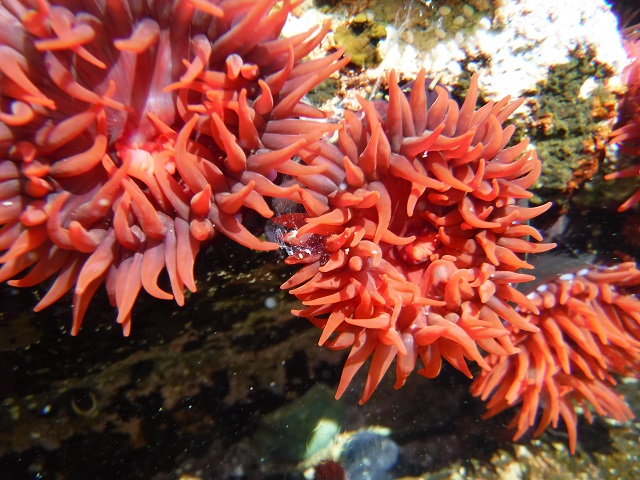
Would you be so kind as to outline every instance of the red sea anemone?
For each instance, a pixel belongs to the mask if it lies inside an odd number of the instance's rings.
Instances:
[[[361,404],[368,399],[395,358],[397,387],[401,386],[420,358],[424,377],[437,376],[443,359],[471,377],[466,360],[471,360],[488,369],[478,347],[500,356],[516,353],[503,320],[523,330],[538,331],[508,302],[537,313],[537,306],[511,285],[534,278],[516,271],[531,267],[521,255],[549,250],[554,245],[534,243],[529,237],[541,242],[540,234],[525,222],[546,210],[549,204],[531,209],[519,203],[533,195],[527,189],[537,180],[542,166],[534,151],[527,150],[528,140],[506,147],[516,127],[501,125],[521,102],[504,99],[475,109],[478,92],[477,78],[473,76],[466,100],[460,108],[443,87],[436,87],[437,99],[428,105],[424,71],[419,74],[408,97],[399,89],[394,72],[389,73],[389,102],[377,105],[359,98],[364,117],[346,112],[339,131],[337,146],[320,142],[302,150],[301,157],[308,165],[326,168],[326,172],[297,180],[307,187],[299,193],[305,212],[278,217],[275,222],[292,230],[282,236],[291,254],[287,262],[307,264],[284,284],[306,307],[293,313],[308,318],[323,330],[319,343],[336,350],[350,349],[336,396],[341,396],[358,370],[372,356]]]
[[[312,120],[327,116],[300,101],[304,94],[349,60],[340,60],[341,52],[320,59],[303,61],[328,32],[328,24],[290,38],[278,38],[288,14],[299,2],[267,0],[84,1],[8,0],[0,4],[0,209],[0,281],[26,274],[9,282],[13,286],[30,286],[56,278],[48,292],[35,308],[40,311],[74,287],[72,334],[78,330],[91,297],[103,281],[126,335],[130,331],[131,309],[141,287],[155,297],[184,303],[184,286],[194,292],[193,263],[201,243],[219,231],[243,245],[260,250],[276,249],[278,244],[260,241],[240,222],[243,211],[253,210],[265,218],[274,215],[263,197],[298,198],[299,186],[279,187],[272,181],[280,174],[303,175],[316,174],[322,169],[302,166],[291,160],[297,150],[318,140],[331,127]],[[166,269],[172,294],[158,287],[158,275]]]
[[[521,352],[507,357],[491,354],[485,359],[492,369],[481,372],[472,385],[472,393],[488,401],[488,418],[512,406],[519,406],[511,425],[516,428],[515,441],[537,424],[534,436],[540,435],[550,424],[556,427],[561,417],[567,427],[571,452],[575,451],[577,435],[576,407],[581,406],[588,421],[592,420],[591,411],[623,421],[633,417],[623,398],[612,389],[616,382],[611,374],[640,375],[640,300],[631,293],[640,291],[640,272],[633,263],[626,263],[609,269],[593,268],[561,276],[554,281],[542,286],[528,296],[539,310],[540,314],[528,314],[526,320],[541,330],[535,333],[520,330],[512,325],[507,326],[514,345]],[[538,407],[543,410],[538,419]]]
[[[627,90],[619,103],[617,128],[611,134],[611,143],[617,144],[622,152],[635,158],[634,164],[619,171],[611,173],[605,176],[606,180],[631,177],[640,177],[640,27],[635,26],[625,29],[626,37],[625,46],[631,62],[624,71],[623,80],[626,85]],[[619,211],[626,211],[640,201],[640,187],[636,192],[619,207]]]

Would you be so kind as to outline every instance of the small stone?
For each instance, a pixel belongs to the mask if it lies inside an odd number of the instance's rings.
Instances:
[[[412,31],[410,30],[406,30],[402,32],[401,36],[402,40],[406,42],[408,44],[413,44],[414,39],[414,35]]]
[[[465,4],[462,8],[462,12],[465,17],[470,18],[472,17],[475,12],[472,6]]]
[[[491,21],[489,18],[485,17],[483,17],[477,24],[479,28],[485,30],[489,30],[491,27]]]

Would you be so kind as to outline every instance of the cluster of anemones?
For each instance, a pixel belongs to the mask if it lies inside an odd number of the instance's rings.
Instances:
[[[485,359],[491,368],[480,373],[472,387],[472,393],[485,400],[489,399],[487,418],[515,405],[520,405],[510,426],[516,428],[515,441],[538,423],[534,435],[539,436],[551,423],[555,428],[562,417],[568,431],[570,450],[575,451],[577,435],[576,406],[581,406],[587,419],[592,420],[591,411],[622,421],[631,419],[633,415],[622,398],[614,389],[615,381],[611,374],[640,376],[640,300],[631,293],[640,291],[640,272],[633,263],[626,263],[607,269],[594,267],[571,274],[566,274],[547,284],[543,284],[528,296],[540,311],[538,315],[529,314],[526,319],[541,330],[536,333],[521,331],[509,324],[510,337],[520,353],[509,356],[490,355]],[[539,406],[543,412],[538,416]]]
[[[126,334],[131,330],[131,310],[141,288],[158,298],[184,303],[184,286],[194,292],[193,264],[201,244],[220,232],[244,246],[258,250],[277,249],[278,244],[257,239],[244,225],[242,216],[253,212],[267,219],[274,216],[268,198],[284,199],[279,205],[297,205],[300,209],[274,218],[279,241],[291,253],[286,262],[303,266],[285,285],[305,306],[296,312],[323,329],[319,342],[333,349],[350,349],[337,394],[341,396],[359,369],[371,358],[362,403],[368,399],[394,360],[398,388],[421,361],[423,376],[436,377],[444,359],[470,377],[469,360],[483,368],[473,392],[490,400],[489,415],[522,401],[516,420],[518,437],[534,424],[538,403],[544,408],[538,431],[562,417],[570,429],[572,450],[576,442],[573,403],[590,402],[596,412],[627,419],[629,411],[611,389],[612,375],[637,369],[640,309],[626,289],[638,284],[638,272],[629,263],[607,272],[592,271],[561,279],[529,297],[513,286],[534,279],[519,270],[532,268],[523,256],[552,248],[527,221],[549,208],[523,206],[542,166],[526,140],[507,147],[515,127],[502,125],[520,103],[507,98],[475,108],[479,89],[474,76],[462,107],[440,86],[429,92],[423,71],[405,95],[391,71],[388,103],[360,100],[361,113],[346,113],[339,126],[321,121],[328,115],[300,101],[307,92],[347,62],[341,51],[315,60],[304,60],[328,32],[329,24],[289,38],[279,38],[286,17],[299,2],[268,0],[185,0],[163,1],[13,0],[0,3],[0,280],[24,287],[55,279],[35,309],[40,310],[74,289],[73,334],[77,333],[91,297],[103,282]],[[615,141],[630,149],[638,124],[619,128]],[[160,289],[157,278],[165,269],[172,293]],[[337,142],[330,143],[321,137],[337,130]],[[625,208],[640,200],[636,194]]]
[[[634,26],[625,30],[626,37],[625,46],[630,59],[630,63],[623,72],[623,80],[627,89],[619,104],[617,128],[611,134],[611,143],[616,144],[623,153],[635,158],[635,162],[626,168],[606,175],[605,179],[610,180],[620,178],[637,177],[640,181],[640,26]],[[617,209],[621,211],[628,210],[640,201],[640,188]]]
[[[640,284],[640,273],[631,262],[606,270],[597,268],[566,275],[526,296],[513,286],[534,278],[516,271],[529,266],[521,254],[543,252],[553,246],[530,241],[529,237],[542,241],[537,231],[525,223],[547,207],[523,208],[516,203],[531,196],[527,190],[539,177],[540,163],[525,141],[506,148],[514,128],[501,125],[519,103],[491,102],[476,111],[477,79],[473,77],[467,98],[461,107],[439,86],[434,101],[426,91],[424,73],[420,72],[408,96],[399,89],[393,71],[389,76],[389,101],[375,104],[361,99],[361,116],[346,112],[335,146],[319,142],[299,153],[307,165],[327,167],[324,173],[306,178],[300,195],[304,211],[276,217],[289,253],[288,263],[305,265],[285,285],[306,307],[293,313],[306,317],[323,330],[319,342],[334,350],[350,349],[336,396],[341,396],[359,369],[371,359],[361,402],[366,402],[395,358],[398,389],[420,359],[422,376],[436,377],[444,359],[471,377],[467,361],[475,361],[482,369],[472,393],[489,400],[487,417],[521,403],[513,423],[517,439],[537,423],[536,435],[562,418],[568,428],[571,452],[576,446],[576,407],[583,406],[590,421],[592,411],[622,421],[633,417],[621,396],[614,391],[614,374],[637,374],[640,370],[640,301],[634,296]],[[542,407],[542,417],[537,421],[538,406]]]
[[[291,230],[282,237],[292,251],[287,262],[307,264],[284,285],[307,307],[294,313],[308,318],[323,330],[319,343],[334,349],[351,348],[336,395],[340,397],[359,368],[372,356],[361,403],[368,399],[395,358],[397,386],[401,386],[420,358],[424,367],[418,372],[430,378],[438,375],[443,358],[470,377],[467,359],[489,369],[478,348],[501,356],[516,353],[504,323],[532,332],[539,331],[512,306],[538,313],[537,307],[512,285],[534,278],[516,271],[531,267],[520,255],[545,251],[554,245],[535,243],[528,239],[542,240],[538,232],[525,223],[549,207],[527,208],[516,203],[533,196],[527,189],[538,179],[541,165],[534,151],[527,150],[527,140],[506,148],[515,128],[501,125],[521,102],[490,102],[476,111],[478,89],[475,75],[462,107],[440,86],[434,101],[427,93],[424,70],[418,75],[408,96],[400,90],[393,72],[388,76],[389,100],[376,105],[361,98],[362,118],[347,112],[340,126],[337,145],[318,143],[301,151],[301,157],[308,166],[325,167],[325,172],[298,180],[307,187],[300,192],[304,213],[283,216],[275,220]]]
[[[292,160],[298,150],[318,140],[332,126],[314,121],[327,115],[299,101],[308,91],[344,64],[341,51],[321,59],[302,61],[327,33],[328,24],[291,38],[278,38],[286,19],[295,4],[288,0],[228,1],[188,0],[160,1],[121,1],[13,0],[0,4],[0,253],[0,282],[29,271],[10,285],[28,287],[55,277],[54,283],[35,309],[43,309],[74,287],[73,333],[77,333],[91,296],[104,281],[112,303],[119,308],[118,320],[129,333],[132,307],[141,287],[155,297],[183,303],[185,286],[194,292],[193,264],[200,245],[219,231],[247,247],[261,250],[276,249],[279,245],[258,240],[241,223],[242,212],[250,209],[267,218],[274,215],[264,197],[298,198],[299,186],[280,187],[273,183],[279,173],[303,176],[318,173],[321,169],[302,166]],[[167,270],[172,294],[158,287],[158,275]]]

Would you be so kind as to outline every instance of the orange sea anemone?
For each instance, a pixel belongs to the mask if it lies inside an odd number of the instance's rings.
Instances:
[[[0,280],[25,288],[54,277],[54,283],[35,308],[43,309],[74,288],[72,333],[77,333],[91,297],[103,281],[125,334],[129,334],[132,306],[141,288],[157,298],[184,301],[184,286],[194,292],[193,263],[201,243],[219,231],[243,245],[260,250],[277,249],[277,244],[257,240],[242,224],[242,212],[252,210],[266,218],[274,215],[263,197],[298,198],[299,186],[279,187],[272,181],[280,174],[303,175],[316,174],[323,169],[302,166],[292,160],[297,150],[318,140],[331,126],[313,120],[327,115],[299,101],[312,88],[344,64],[341,51],[317,60],[302,61],[319,43],[329,29],[329,24],[289,38],[278,38],[288,14],[300,2],[268,0],[247,1],[185,0],[164,1],[132,0],[7,0],[0,4],[0,231]],[[166,269],[173,293],[161,290],[156,279]]]
[[[527,150],[528,140],[506,147],[516,127],[501,125],[522,102],[506,99],[475,109],[478,92],[477,76],[473,76],[467,97],[461,108],[442,87],[436,87],[437,98],[429,105],[424,70],[418,76],[408,97],[399,89],[394,71],[389,74],[389,103],[377,105],[359,98],[364,117],[345,111],[336,146],[321,142],[302,150],[301,157],[308,165],[326,167],[326,172],[298,179],[306,188],[299,193],[305,212],[283,215],[275,220],[286,232],[281,236],[291,254],[287,262],[307,264],[284,284],[306,307],[293,313],[308,318],[323,331],[319,341],[332,349],[350,349],[336,396],[341,396],[358,370],[372,357],[361,402],[368,399],[395,358],[397,387],[401,386],[420,358],[424,377],[437,376],[443,358],[470,377],[467,359],[489,369],[478,347],[500,356],[516,353],[502,321],[524,330],[537,331],[509,302],[536,313],[538,308],[512,285],[534,278],[516,270],[533,267],[522,259],[522,254],[546,251],[554,245],[537,243],[542,236],[526,222],[546,210],[549,205],[529,209],[518,202],[533,196],[527,189],[537,180],[542,166],[534,151]]]
[[[514,406],[518,407],[510,427],[516,428],[515,441],[537,424],[534,436],[538,436],[550,425],[556,427],[560,418],[564,420],[569,436],[570,451],[575,452],[577,436],[577,423],[576,408],[581,406],[588,421],[592,420],[591,410],[623,422],[634,417],[622,398],[614,389],[615,381],[611,374],[640,376],[640,300],[635,296],[640,290],[640,272],[633,263],[625,263],[608,269],[600,268],[585,269],[575,274],[566,274],[551,282],[543,285],[528,296],[541,313],[527,315],[526,320],[539,328],[539,332],[522,331],[512,325],[507,326],[514,345],[521,351],[508,357],[492,354],[485,359],[491,368],[480,373],[473,383],[472,393],[488,401],[486,418]],[[538,417],[538,406],[543,412]]]
[[[623,81],[626,85],[627,90],[619,103],[618,110],[618,119],[615,130],[611,134],[611,143],[618,145],[620,151],[635,158],[635,162],[628,167],[606,175],[604,179],[609,180],[620,178],[636,177],[640,180],[640,26],[634,26],[624,30],[627,37],[624,43],[631,62],[623,71]],[[618,211],[626,211],[632,207],[640,201],[640,188],[619,207]]]

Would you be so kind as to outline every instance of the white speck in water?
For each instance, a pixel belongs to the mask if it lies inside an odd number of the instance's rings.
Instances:
[[[264,306],[268,309],[272,309],[276,307],[277,305],[277,299],[274,297],[267,297],[264,301]]]

